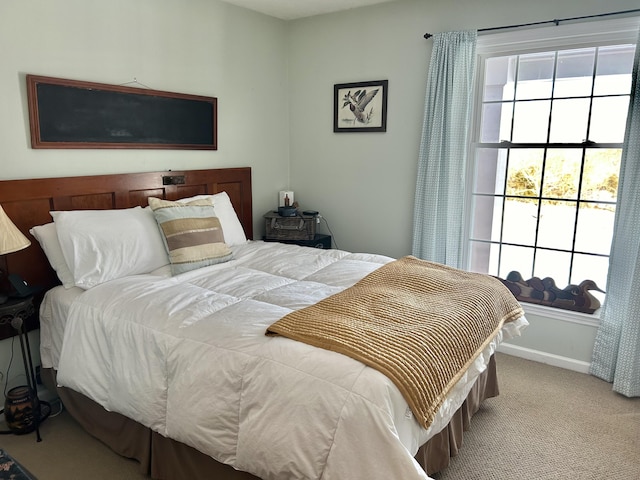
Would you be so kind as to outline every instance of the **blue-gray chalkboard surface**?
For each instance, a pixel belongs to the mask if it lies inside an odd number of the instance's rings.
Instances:
[[[32,148],[118,148],[217,149],[217,98],[174,93],[155,90],[27,75],[27,84]]]

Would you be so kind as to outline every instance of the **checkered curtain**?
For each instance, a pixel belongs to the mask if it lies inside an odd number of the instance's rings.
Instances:
[[[427,81],[422,138],[420,149],[414,211],[414,224],[412,254],[418,257],[462,269],[462,254],[464,242],[464,195],[468,139],[470,127],[476,59],[477,31],[435,33]]]
[[[622,155],[618,191],[618,197],[607,285],[607,293],[600,319],[600,326],[596,336],[591,366],[591,373],[609,382],[613,382],[613,390],[630,397],[640,396],[640,295],[638,291],[640,284],[640,31],[634,59],[632,90],[625,136],[625,144]]]

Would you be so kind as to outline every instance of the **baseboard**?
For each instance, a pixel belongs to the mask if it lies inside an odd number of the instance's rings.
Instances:
[[[553,354],[506,343],[499,345],[498,351],[510,355],[570,370],[582,373],[589,374],[590,363],[574,359]]]

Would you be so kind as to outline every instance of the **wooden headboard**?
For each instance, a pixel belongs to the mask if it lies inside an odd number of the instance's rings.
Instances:
[[[147,206],[147,199],[152,196],[172,200],[200,194],[212,194],[226,191],[230,197],[248,239],[253,239],[251,171],[250,167],[218,169],[156,172],[0,181],[0,205],[15,224],[32,242],[31,246],[24,250],[4,256],[7,272],[20,274],[29,284],[49,289],[59,282],[38,243],[29,232],[30,227],[51,222],[50,210],[108,209]]]

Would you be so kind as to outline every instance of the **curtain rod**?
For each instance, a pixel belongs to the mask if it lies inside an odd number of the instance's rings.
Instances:
[[[483,32],[514,28],[518,28],[541,25],[554,23],[557,27],[561,21],[562,22],[580,20],[593,18],[636,13],[640,12],[640,9],[633,9],[629,10],[584,16],[574,17],[529,23],[503,26],[478,29],[477,32]],[[423,38],[427,39],[431,38],[433,35],[429,33],[425,33]]]

